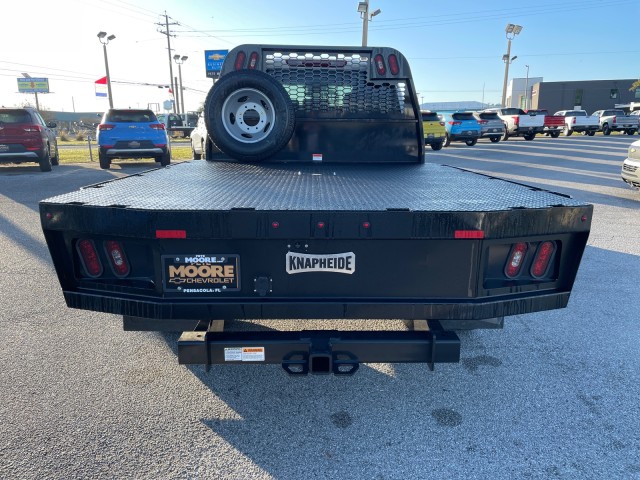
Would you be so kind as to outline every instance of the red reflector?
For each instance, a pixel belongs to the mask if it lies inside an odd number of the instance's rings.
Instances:
[[[279,222],[275,221],[273,222],[272,223],[272,228],[276,229],[279,228],[280,225]]]
[[[323,222],[318,222],[317,224],[317,228],[319,229],[323,229],[325,227],[325,223]]]
[[[155,147],[157,147],[161,148],[166,147],[166,144],[154,144]]]
[[[399,67],[396,55],[395,54],[391,54],[388,56],[388,60],[390,71],[393,75],[397,75],[399,72]]]
[[[386,68],[383,57],[381,54],[377,54],[374,58],[374,62],[376,67],[377,73],[380,75],[384,75],[386,72]]]
[[[98,277],[103,273],[102,265],[93,241],[88,239],[82,239],[77,242],[76,247],[86,274],[91,277]]]
[[[110,130],[116,127],[115,126],[114,124],[99,124],[98,129],[101,131],[106,130]]]
[[[115,275],[119,277],[123,277],[128,275],[130,271],[129,265],[122,246],[118,241],[109,240],[104,242],[104,246],[112,268]]]
[[[156,238],[186,238],[186,231],[184,230],[156,230]]]
[[[248,68],[252,70],[256,68],[257,63],[258,59],[258,53],[256,52],[252,52],[250,56],[249,61]]]
[[[550,241],[545,241],[540,244],[536,252],[531,269],[531,275],[536,278],[539,278],[545,275],[549,267],[551,259],[555,250],[555,243]]]
[[[513,246],[509,255],[505,270],[506,276],[510,278],[516,277],[520,272],[522,265],[523,265],[528,247],[526,243],[518,243]]]
[[[480,230],[456,230],[454,233],[454,238],[459,239],[480,239],[484,238],[484,232]]]
[[[148,125],[153,129],[160,130],[165,130],[165,126],[163,123],[160,123],[156,124],[152,124]]]
[[[234,69],[237,70],[244,68],[244,64],[246,59],[246,55],[243,51],[239,51],[236,57],[234,64]]]
[[[370,228],[371,225],[370,222],[363,222],[362,225],[362,227],[366,229]]]

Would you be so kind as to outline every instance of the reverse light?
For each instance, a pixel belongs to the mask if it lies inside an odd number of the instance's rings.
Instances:
[[[380,75],[385,75],[386,73],[386,67],[385,65],[383,56],[381,54],[377,54],[374,58],[374,63],[376,67],[377,73]]]
[[[128,261],[123,248],[120,242],[112,240],[104,241],[104,247],[110,262],[110,264],[114,274],[118,277],[125,277],[130,273],[130,269]]]
[[[115,126],[114,124],[99,124],[98,129],[101,131],[111,130],[116,127]]]
[[[249,58],[248,69],[252,70],[255,69],[258,61],[258,53],[256,52],[252,52]]]
[[[399,67],[397,58],[395,54],[390,54],[388,57],[389,68],[391,73],[394,75],[398,75],[399,71]]]
[[[554,253],[555,253],[555,243],[550,241],[544,241],[538,247],[531,268],[531,275],[535,278],[541,278],[547,273]]]
[[[237,70],[244,68],[244,64],[246,59],[246,55],[243,51],[239,51],[236,57],[234,64],[234,69]]]
[[[513,245],[510,253],[508,257],[506,266],[505,267],[505,275],[510,278],[513,278],[519,275],[527,253],[528,247],[526,243],[522,242]]]
[[[96,278],[102,275],[103,269],[98,253],[92,240],[86,239],[81,239],[76,244],[76,248],[79,254],[80,259],[85,272],[89,277]]]

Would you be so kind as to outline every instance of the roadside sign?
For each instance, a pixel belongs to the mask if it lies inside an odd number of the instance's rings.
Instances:
[[[218,78],[224,61],[228,53],[228,50],[206,50],[205,55],[206,77],[209,78]]]
[[[49,93],[49,89],[48,78],[17,78],[18,84],[18,93]]]

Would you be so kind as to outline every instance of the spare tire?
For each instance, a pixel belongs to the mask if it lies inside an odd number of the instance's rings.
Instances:
[[[204,113],[207,130],[216,147],[229,156],[242,162],[258,162],[270,157],[279,151],[289,142],[295,128],[295,113],[290,97],[282,85],[272,77],[264,72],[251,70],[238,70],[222,76],[210,90],[205,101]]]

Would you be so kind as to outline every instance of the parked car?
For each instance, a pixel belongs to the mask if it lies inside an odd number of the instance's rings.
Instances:
[[[497,112],[475,112],[474,114],[481,128],[481,138],[489,138],[491,142],[495,143],[499,142],[505,131],[505,126],[502,120],[498,115]]]
[[[593,112],[592,116],[598,117],[600,129],[604,135],[610,135],[611,132],[616,131],[621,131],[629,135],[633,135],[638,129],[638,117],[636,116],[626,115],[624,111],[620,109],[604,109]]]
[[[194,159],[201,159],[205,154],[205,150],[207,135],[207,131],[205,123],[204,115],[202,112],[199,117],[196,125],[190,135],[191,146],[192,150],[192,154]]]
[[[99,149],[99,160],[101,169],[109,169],[112,159],[137,158],[153,158],[163,166],[169,165],[171,159],[167,134],[164,124],[159,121],[155,114],[149,110],[109,109],[104,115],[97,129],[97,142]]]
[[[435,152],[443,148],[446,136],[446,132],[445,125],[436,112],[430,111],[421,111],[422,123],[423,124],[424,138],[425,145],[429,145]]]
[[[184,126],[191,127],[196,127],[199,117],[199,116],[198,112],[190,111],[186,112],[179,115],[182,121],[182,125]]]
[[[640,140],[637,140],[628,147],[628,154],[622,165],[621,176],[626,183],[636,188],[640,188]]]
[[[569,136],[574,132],[585,132],[586,135],[593,136],[599,130],[599,119],[593,116],[589,116],[585,110],[562,110],[554,113],[554,115],[565,117],[565,124],[563,128],[563,136]]]
[[[0,161],[20,163],[25,162],[34,162],[38,163],[41,171],[51,171],[53,165],[59,165],[59,156],[57,142],[55,133],[56,123],[47,124],[36,110],[29,107],[24,108],[0,108]]]
[[[450,113],[442,114],[442,119],[445,123],[446,135],[444,145],[445,147],[449,146],[452,141],[460,141],[464,142],[469,146],[475,145],[480,135],[481,129],[480,125],[472,112],[456,112]]]
[[[527,114],[533,113],[544,116],[544,127],[543,131],[545,135],[551,136],[553,138],[557,138],[563,130],[565,125],[565,120],[564,116],[556,115],[552,115],[545,109],[535,109],[531,110],[526,110]]]
[[[175,114],[158,114],[157,119],[160,123],[164,124],[166,129],[183,126],[183,120],[179,115]]]
[[[507,107],[509,108],[495,108],[485,109],[484,112],[496,112],[505,125],[505,131],[502,140],[505,141],[512,136],[523,136],[525,140],[529,141],[534,139],[537,133],[542,133],[544,129],[544,116],[533,113],[529,114],[525,113],[523,109]]]

